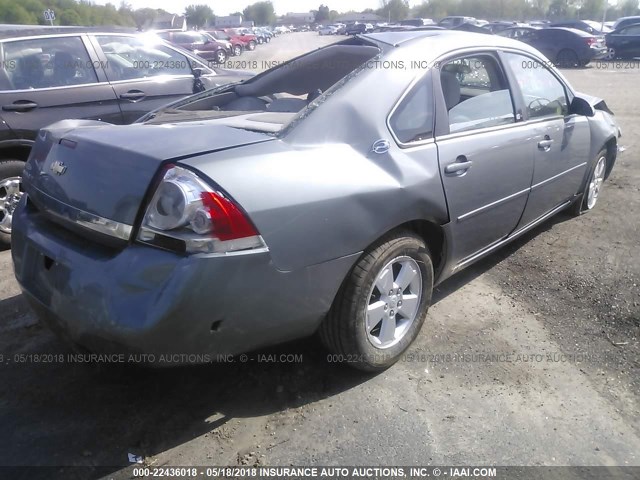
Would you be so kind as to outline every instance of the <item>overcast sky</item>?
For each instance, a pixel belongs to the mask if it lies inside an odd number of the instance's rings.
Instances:
[[[239,11],[258,0],[152,0],[125,0],[135,9],[148,7],[153,8],[160,8],[170,12],[182,14],[187,6],[193,4],[208,4],[213,10],[216,15],[227,15],[233,12]],[[277,15],[281,15],[291,12],[305,12],[317,9],[320,4],[326,5],[331,9],[342,12],[352,10],[359,11],[369,8],[379,8],[382,4],[381,0],[332,0],[328,1],[316,0],[272,0]],[[97,4],[111,3],[119,7],[121,0],[91,0]],[[421,4],[423,0],[410,0],[411,5]]]

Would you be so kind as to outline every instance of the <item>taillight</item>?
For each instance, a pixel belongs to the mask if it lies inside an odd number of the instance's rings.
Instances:
[[[225,253],[266,248],[264,241],[251,221],[235,202],[222,192],[214,189],[190,170],[170,164],[166,169],[148,205],[137,236],[138,241],[162,248],[188,253]]]
[[[588,46],[591,46],[597,43],[598,42],[597,38],[593,37],[588,37],[585,39]]]

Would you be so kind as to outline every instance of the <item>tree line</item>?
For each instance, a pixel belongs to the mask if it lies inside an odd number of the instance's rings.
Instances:
[[[393,22],[409,18],[428,18],[437,19],[452,15],[462,15],[491,20],[507,19],[518,20],[543,19],[569,19],[576,18],[601,20],[607,4],[607,21],[624,16],[640,14],[638,7],[639,0],[619,0],[616,5],[608,5],[606,0],[427,0],[412,8],[407,0],[378,0],[380,5],[377,9],[371,8],[361,12],[342,12],[347,13],[372,13]],[[134,9],[124,1],[117,8],[114,4],[96,5],[87,0],[19,0],[0,0],[0,23],[17,24],[48,24],[43,15],[44,9],[54,9],[56,16],[54,25],[110,25],[142,28],[149,25],[160,15],[167,14],[165,10],[149,8]],[[278,20],[271,1],[260,1],[248,6],[241,12],[245,20],[252,21],[257,25],[272,25]],[[211,7],[205,4],[190,5],[183,13],[190,27],[200,27],[214,22],[215,14]],[[334,21],[342,14],[322,3],[313,13],[316,23],[326,23]]]

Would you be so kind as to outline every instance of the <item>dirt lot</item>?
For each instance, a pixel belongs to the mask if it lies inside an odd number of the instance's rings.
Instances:
[[[248,362],[169,370],[148,370],[63,363],[39,363],[34,356],[16,363],[16,354],[68,353],[67,348],[37,322],[24,303],[13,277],[9,251],[0,252],[0,430],[5,441],[0,452],[0,465],[107,466],[106,470],[47,469],[45,477],[80,478],[105,474],[117,478],[130,478],[127,453],[137,454],[153,465],[423,465],[640,465],[640,252],[640,170],[636,153],[640,147],[640,96],[635,95],[640,78],[640,64],[617,67],[599,65],[564,73],[578,90],[604,97],[622,125],[625,151],[605,186],[597,210],[579,218],[558,217],[514,244],[447,281],[438,289],[424,329],[404,361],[376,377],[326,362],[326,354],[311,339],[250,356]],[[241,59],[281,60],[331,41],[312,34],[290,34]],[[296,354],[302,361],[279,362],[281,354]]]

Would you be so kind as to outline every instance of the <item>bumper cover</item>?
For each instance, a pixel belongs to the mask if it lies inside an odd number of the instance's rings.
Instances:
[[[51,223],[27,205],[23,198],[14,217],[12,254],[17,281],[39,317],[61,336],[95,353],[142,353],[169,356],[201,354],[231,355],[309,335],[314,332],[329,308],[342,281],[359,254],[345,257],[291,272],[282,272],[275,268],[268,253],[245,254],[224,256],[202,255],[183,256],[138,244],[130,244],[123,249],[117,250],[91,243]]]

